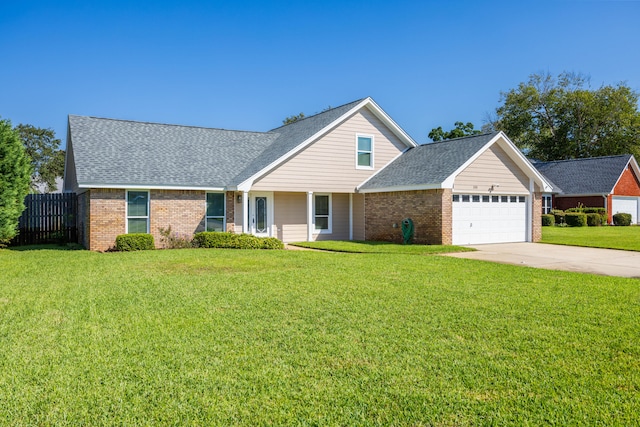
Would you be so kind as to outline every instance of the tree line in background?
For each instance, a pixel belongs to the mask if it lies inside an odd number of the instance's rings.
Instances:
[[[590,88],[589,79],[579,74],[564,72],[556,78],[547,73],[532,74],[527,82],[520,83],[517,88],[501,93],[500,105],[482,128],[481,132],[502,131],[529,157],[544,161],[626,154],[640,155],[640,113],[638,109],[638,93],[625,84],[603,85],[596,89]],[[474,129],[473,123],[456,122],[453,130],[446,132],[440,127],[432,129],[428,136],[434,141],[477,134],[481,131]]]
[[[56,190],[56,178],[63,175],[64,167],[64,151],[59,148],[60,140],[55,138],[54,130],[37,128],[31,125],[19,124],[14,128],[8,120],[0,119],[0,247],[7,244],[16,234],[18,224],[18,220],[24,209],[24,199],[29,192],[34,192],[36,188],[43,187],[46,192]]]

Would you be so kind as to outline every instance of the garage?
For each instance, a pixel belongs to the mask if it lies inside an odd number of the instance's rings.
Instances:
[[[638,224],[638,197],[634,197],[612,196],[612,214],[621,213],[627,213],[632,215],[632,224]]]
[[[520,242],[527,241],[527,196],[519,195],[489,195],[455,194],[453,198],[452,209],[452,244],[459,245],[493,243]]]

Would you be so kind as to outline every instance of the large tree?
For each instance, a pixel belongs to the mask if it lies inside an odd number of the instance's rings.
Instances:
[[[7,244],[17,233],[18,220],[25,207],[24,202],[25,197],[29,193],[32,169],[24,147],[17,133],[12,127],[10,122],[6,120],[0,120],[0,246]]]
[[[33,189],[39,184],[46,186],[45,192],[54,191],[57,189],[56,182],[56,178],[63,176],[64,168],[64,160],[65,154],[64,150],[59,149],[61,141],[55,137],[55,132],[51,129],[44,129],[35,127],[31,125],[20,124],[14,127],[23,143],[30,160],[33,169],[32,184]]]
[[[481,131],[475,129],[473,123],[469,122],[465,123],[457,121],[459,122],[455,122],[455,127],[449,131],[445,131],[440,127],[432,129],[428,136],[435,142],[450,139],[473,135],[479,134]]]
[[[589,85],[589,79],[581,75],[572,73],[562,73],[556,78],[547,73],[531,75],[528,82],[519,84],[517,88],[501,93],[501,106],[497,108],[495,118],[491,123],[494,129],[505,131],[510,139],[531,157],[544,161],[612,155],[632,153],[630,154],[640,155],[640,114],[638,110],[638,93],[622,83],[615,86],[605,85],[593,90]]]

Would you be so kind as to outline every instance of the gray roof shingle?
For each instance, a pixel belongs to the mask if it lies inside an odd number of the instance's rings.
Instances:
[[[610,194],[632,156],[630,154],[622,155],[544,162],[537,162],[533,163],[540,173],[553,182],[555,191],[559,187],[563,194]]]
[[[418,185],[440,184],[499,133],[490,133],[454,139],[422,145],[408,150],[360,187],[361,190],[368,190]]]
[[[171,186],[212,188],[237,185],[284,155],[353,108],[363,100],[358,100],[267,132],[251,132],[120,120],[70,115],[69,124],[78,185],[101,185]]]

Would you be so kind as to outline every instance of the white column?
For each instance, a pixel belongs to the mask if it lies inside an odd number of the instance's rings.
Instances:
[[[534,182],[533,178],[530,178],[529,183],[529,202],[527,205],[527,241],[532,243],[533,214],[534,194]]]
[[[243,233],[250,233],[249,210],[249,200],[248,193],[247,191],[243,191],[242,195],[242,199],[243,221]]]
[[[307,192],[307,241],[312,241],[313,233],[313,192]]]
[[[349,241],[353,240],[353,193],[349,193]]]

